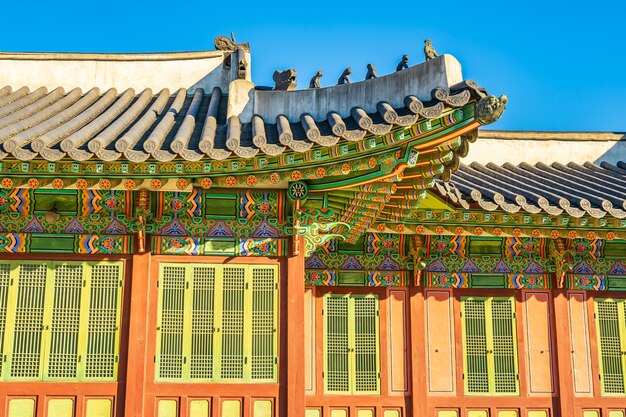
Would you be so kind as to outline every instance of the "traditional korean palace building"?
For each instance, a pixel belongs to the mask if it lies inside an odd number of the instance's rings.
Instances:
[[[626,136],[607,133],[478,132],[501,116],[508,101],[463,78],[459,61],[446,54],[388,75],[322,88],[295,89],[295,70],[275,73],[276,88],[262,88],[251,83],[249,46],[218,37],[215,52],[121,55],[0,53],[0,416],[18,417],[625,417],[626,404]]]

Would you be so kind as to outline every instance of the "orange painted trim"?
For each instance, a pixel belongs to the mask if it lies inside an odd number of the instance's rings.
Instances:
[[[409,384],[411,396],[410,411],[413,416],[422,416],[426,415],[427,405],[427,376],[426,345],[426,334],[425,309],[424,288],[419,288],[412,285],[409,289],[409,317],[408,324],[410,328],[409,346],[410,350],[409,361],[410,376],[409,374]]]
[[[395,176],[403,172],[408,165],[403,162],[396,166],[396,167],[392,173],[376,178],[367,180],[360,182],[354,183],[347,185],[324,189],[325,192],[330,191],[338,190],[347,188],[351,188],[372,183],[381,181],[388,178]]]
[[[477,128],[481,125],[477,122],[473,122],[468,125],[458,130],[443,136],[435,140],[426,142],[426,143],[414,146],[412,148],[417,150],[426,149],[439,145],[453,138],[461,135]],[[380,181],[399,174],[409,165],[403,162],[396,166],[393,172],[384,176],[355,183],[348,185],[324,189],[324,191],[331,191],[354,187]]]
[[[283,331],[280,337],[280,348],[281,380],[280,399],[276,416],[285,417],[305,417],[305,368],[306,360],[304,356],[305,349],[304,324],[305,257],[304,240],[302,239],[296,241],[292,238],[290,242],[295,252],[287,259],[287,270],[281,281],[283,290],[281,300],[281,327]]]
[[[475,121],[460,129],[443,136],[435,140],[430,141],[411,147],[414,149],[419,150],[431,148],[431,147],[440,145],[440,144],[449,140],[455,137],[460,136],[472,130],[477,129],[481,124]]]
[[[574,414],[573,406],[574,390],[574,383],[573,378],[570,336],[571,328],[570,323],[569,302],[566,290],[554,288],[552,291],[552,307],[553,305],[552,323],[554,330],[552,337],[553,337],[555,377],[555,391],[559,396],[559,402],[554,404],[558,407],[560,414],[566,416]]]
[[[150,252],[133,256],[132,273],[128,287],[127,296],[124,305],[130,314],[127,336],[123,338],[126,342],[128,363],[133,366],[127,366],[126,373],[125,411],[125,415],[143,415],[144,411],[145,382],[146,368],[151,362],[147,360],[148,336],[148,328],[146,324],[148,320],[148,301],[150,297],[149,274],[151,266],[151,257]]]

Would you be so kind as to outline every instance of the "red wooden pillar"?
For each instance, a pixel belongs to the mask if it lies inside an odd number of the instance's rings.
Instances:
[[[131,294],[127,364],[125,403],[125,417],[144,417],[144,397],[146,378],[146,368],[150,362],[147,357],[147,332],[150,272],[151,256],[149,252],[134,255],[132,261]]]
[[[426,365],[426,350],[424,309],[425,307],[423,289],[412,286],[409,291],[410,299],[410,364],[411,386],[411,413],[406,413],[415,417],[422,417],[427,415],[426,376],[427,372]]]
[[[556,416],[574,416],[573,398],[574,400],[572,366],[571,355],[572,349],[570,341],[570,331],[567,292],[563,289],[553,289],[553,301],[554,311],[553,324],[555,331],[553,335],[553,344],[556,348],[555,356],[556,364],[556,381],[558,385],[558,405],[561,410],[555,413]]]
[[[282,360],[286,362],[285,373],[280,384],[287,384],[281,388],[281,410],[280,415],[284,417],[305,417],[305,377],[304,312],[305,272],[304,239],[300,238],[297,243],[299,250],[292,253],[287,262],[287,272],[280,278],[287,283],[282,287],[287,289],[281,296],[287,300],[282,305],[286,307],[286,311],[280,317],[286,321],[286,326],[281,327],[287,331],[281,336]]]

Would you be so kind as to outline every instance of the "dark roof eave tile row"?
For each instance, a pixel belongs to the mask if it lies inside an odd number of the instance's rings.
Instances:
[[[586,215],[596,218],[601,218],[607,215],[621,219],[626,218],[626,163],[621,161],[614,165],[604,162],[599,165],[588,162],[582,165],[572,162],[565,165],[558,163],[547,164],[539,163],[532,165],[525,163],[514,165],[507,162],[501,166],[491,163],[485,165],[475,162],[468,165],[463,165],[453,174],[449,183],[436,179],[436,190],[444,198],[467,209],[473,203],[488,211],[502,210],[511,213],[515,213],[521,210],[534,214],[542,211],[551,215],[558,215],[565,213],[573,217],[582,217]]]
[[[184,88],[171,93],[168,89],[155,93],[149,89],[140,92],[130,89],[118,93],[114,88],[103,92],[95,88],[83,93],[79,88],[68,91],[58,88],[49,92],[43,87],[31,92],[28,88],[13,89],[6,87],[0,89],[0,160],[10,155],[21,160],[30,160],[39,157],[51,161],[68,158],[79,161],[95,158],[106,161],[113,161],[122,158],[136,163],[150,159],[165,162],[178,158],[195,161],[205,158],[221,160],[229,157],[252,158],[259,154],[277,156],[288,149],[302,153],[316,145],[328,147],[342,141],[358,141],[366,135],[384,135],[396,126],[410,126],[421,120],[438,118],[446,108],[460,108],[473,99],[484,97],[485,91],[469,80],[447,89],[434,88],[430,102],[422,102],[414,96],[405,96],[404,107],[394,108],[386,102],[377,103],[377,112],[368,113],[356,105],[347,118],[331,111],[324,120],[315,120],[307,113],[302,114],[297,122],[290,122],[286,116],[280,115],[274,120],[265,120],[256,114],[249,123],[242,123],[238,117],[226,118],[226,97],[218,87],[208,94],[199,88],[190,96]]]

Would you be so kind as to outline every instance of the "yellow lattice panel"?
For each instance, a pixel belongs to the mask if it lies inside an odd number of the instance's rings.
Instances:
[[[185,266],[176,266],[164,265],[162,269],[159,284],[159,310],[157,328],[157,347],[156,376],[158,380],[174,380],[183,378],[183,362],[184,358],[183,347],[183,333],[185,300],[186,270]]]
[[[221,361],[220,378],[224,380],[240,380],[244,378],[244,361],[246,357],[244,350],[244,339],[246,336],[244,329],[244,309],[246,302],[246,267],[224,267],[223,271],[222,288],[221,313]]]
[[[273,313],[277,310],[277,270],[273,267],[253,267],[252,272],[251,289],[252,287],[251,330],[252,343],[251,348],[251,379],[258,381],[271,381],[276,378],[277,362],[277,348],[276,344],[277,322],[277,315]]]
[[[3,342],[0,348],[6,359],[0,369],[1,380],[31,381],[116,380],[117,372],[123,265],[119,263],[30,261],[25,262],[11,262],[7,287],[6,282],[6,264],[0,264],[0,316],[4,317],[0,333]]]
[[[518,372],[516,331],[515,324],[515,304],[512,298],[492,297],[488,298],[474,297],[463,297],[462,302],[462,322],[464,357],[464,378],[466,395],[505,395],[518,394],[519,377]]]
[[[626,301],[617,299],[606,299],[602,300],[597,300],[595,307],[596,322],[599,342],[601,385],[603,395],[612,396],[616,395],[620,396],[626,393],[626,356],[621,352],[626,352]]]
[[[120,335],[119,330],[121,322],[122,288],[122,263],[100,263],[91,266],[91,272],[85,289],[89,296],[89,300],[86,304],[89,312],[87,328],[85,360],[85,379],[92,380],[116,380],[119,358],[119,341]]]
[[[42,375],[44,331],[49,330],[48,320],[51,309],[46,307],[46,299],[50,300],[51,286],[47,290],[46,285],[48,273],[48,263],[26,263],[20,265],[18,270],[13,329],[13,336],[11,353],[9,358],[10,366],[10,378],[14,380],[36,380],[41,379]]]
[[[0,359],[5,355],[4,345],[6,329],[8,303],[9,299],[9,287],[10,281],[11,265],[7,263],[2,263],[0,266]],[[0,360],[0,380],[3,380],[4,361]]]
[[[215,290],[216,268],[208,266],[195,266],[192,270],[191,290],[192,294],[191,319],[191,341],[190,364],[190,378],[193,380],[211,380],[213,377],[213,357],[215,326],[215,320],[214,313],[215,307],[214,298]]]
[[[163,381],[215,382],[239,382],[243,381],[272,382],[277,380],[278,267],[274,266],[247,265],[175,264],[162,264],[160,269],[157,329],[156,380]]]
[[[335,393],[350,393],[349,352],[348,308],[349,300],[348,296],[328,295],[325,299],[324,312],[325,338],[324,342],[325,356],[325,391]]]
[[[352,315],[354,319],[353,342],[355,347],[351,348],[354,353],[353,358],[353,363],[354,393],[364,394],[367,393],[378,393],[379,389],[379,381],[380,375],[379,371],[378,336],[378,300],[373,296],[353,296],[352,301]]]
[[[75,379],[77,375],[80,321],[81,315],[81,300],[85,271],[85,266],[81,264],[63,264],[54,266],[53,275],[53,301],[49,336],[46,340],[45,350],[48,354],[48,359],[45,363],[45,380],[62,380]]]

